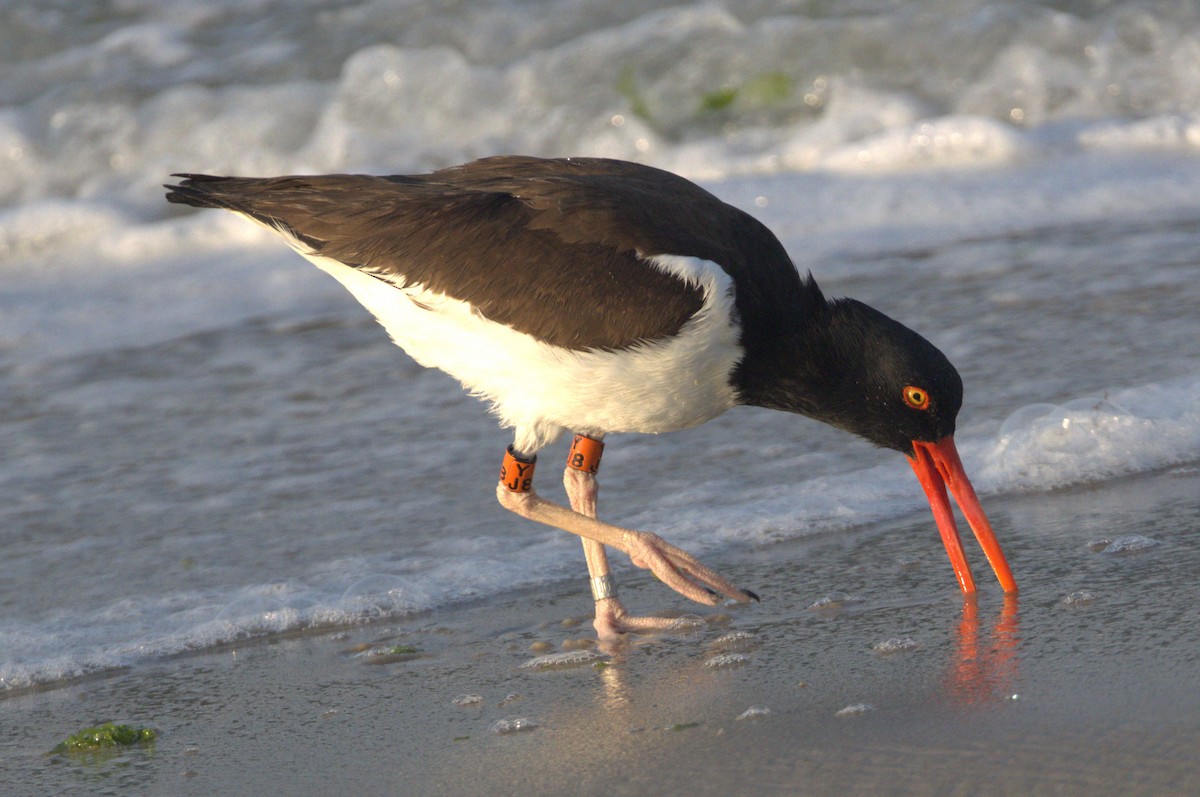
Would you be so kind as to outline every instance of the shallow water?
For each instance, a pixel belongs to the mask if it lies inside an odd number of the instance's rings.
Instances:
[[[174,213],[156,188],[170,171],[416,171],[496,152],[618,155],[680,170],[767,222],[830,295],[855,295],[923,332],[957,363],[968,389],[958,437],[968,469],[990,508],[995,497],[1092,482],[1116,490],[1140,473],[1200,459],[1200,170],[1186,36],[1197,27],[1195,12],[991,3],[942,18],[939,3],[863,3],[859,14],[711,4],[662,10],[576,1],[543,15],[536,4],[362,5],[318,12],[289,3],[193,7],[127,4],[121,14],[90,6],[1,10],[12,69],[0,73],[0,284],[0,585],[0,691],[54,684],[252,636],[357,623],[584,577],[577,542],[508,517],[494,504],[492,480],[507,435],[446,376],[414,366],[342,290],[263,233],[220,214]],[[658,530],[717,567],[788,541],[916,517],[912,559],[940,557],[918,488],[900,459],[808,421],[739,409],[702,428],[661,438],[615,437],[607,450],[601,511],[610,521]],[[949,41],[979,44],[925,70],[913,66]],[[1034,86],[1039,66],[1070,64],[1060,86]],[[1017,520],[993,516],[1005,548],[1021,546]],[[1096,526],[1103,515],[1081,504],[1079,524]],[[1040,576],[1014,568],[1026,595]],[[795,596],[798,609],[839,588],[820,593]],[[544,491],[558,478],[544,467]]]
[[[12,731],[0,743],[7,784],[18,792],[219,794],[279,788],[302,794],[385,791],[550,794],[879,794],[1193,794],[1200,781],[1195,755],[1200,707],[1200,629],[1194,622],[1200,508],[1188,468],[1172,468],[1111,483],[994,498],[992,511],[1007,527],[1010,557],[1024,580],[1020,598],[1007,598],[987,583],[975,601],[962,601],[923,515],[731,554],[729,575],[760,590],[764,602],[709,613],[705,626],[679,633],[627,639],[599,654],[588,648],[587,597],[568,582],[309,638],[280,637],[144,664],[133,671],[0,701],[0,718]],[[110,756],[44,756],[45,751],[83,724],[110,718],[152,725],[161,732],[153,749],[121,750]],[[1161,543],[1125,557],[1090,550],[1089,538],[1136,533]],[[624,580],[629,606],[641,611],[671,602],[652,577]],[[549,649],[582,661],[574,666],[529,667],[530,653]],[[859,597],[837,608],[811,609],[816,597],[842,591]],[[874,646],[890,638],[909,638],[916,646],[881,656]],[[381,663],[362,652],[396,648],[418,652]],[[1095,597],[1084,605],[1064,605],[1062,597],[1084,590]],[[711,666],[715,656],[739,656],[737,666]]]

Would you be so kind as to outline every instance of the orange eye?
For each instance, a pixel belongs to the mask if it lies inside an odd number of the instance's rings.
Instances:
[[[923,389],[913,386],[906,386],[903,392],[905,402],[911,408],[919,410],[928,410],[930,403],[929,394]]]

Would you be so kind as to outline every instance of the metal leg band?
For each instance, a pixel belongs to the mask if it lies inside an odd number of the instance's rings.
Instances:
[[[594,601],[598,602],[605,599],[617,597],[618,592],[615,580],[611,575],[606,575],[597,577],[591,579],[591,587]]]

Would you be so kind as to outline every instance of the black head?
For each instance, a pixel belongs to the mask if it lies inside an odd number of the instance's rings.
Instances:
[[[913,441],[934,442],[953,434],[962,399],[962,381],[957,371],[941,351],[915,332],[872,308],[854,300],[844,299],[831,303],[827,343],[835,356],[837,375],[828,385],[834,390],[826,398],[835,414],[831,422],[878,445],[913,455]]]
[[[953,434],[962,399],[962,381],[956,369],[938,349],[915,332],[865,304],[848,298],[829,303],[829,313],[808,354],[817,365],[815,383],[810,386],[814,399],[806,402],[802,412],[858,435],[882,447],[898,450],[912,458],[914,454],[913,441],[934,442]]]

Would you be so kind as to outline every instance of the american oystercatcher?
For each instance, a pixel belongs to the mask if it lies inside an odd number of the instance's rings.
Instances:
[[[504,456],[496,495],[505,509],[583,537],[600,637],[667,626],[666,618],[630,616],[618,601],[605,550],[616,547],[678,592],[702,604],[757,599],[655,534],[613,526],[596,519],[597,469],[607,432],[661,433],[699,425],[742,403],[813,417],[905,454],[926,494],[962,591],[975,591],[946,491],[952,491],[1006,593],[1017,591],[1008,565],[959,459],[952,437],[962,396],[961,378],[946,357],[919,334],[852,298],[827,300],[811,276],[802,277],[776,237],[758,221],[676,174],[610,159],[493,157],[423,175],[380,176],[344,175],[247,178],[183,174],[167,195],[169,202],[230,210],[280,233],[291,247],[338,280],[372,312],[398,345],[423,366],[440,368],[486,401],[514,437]],[[571,509],[549,502],[532,488],[536,453],[567,430],[575,434],[563,478]]]

